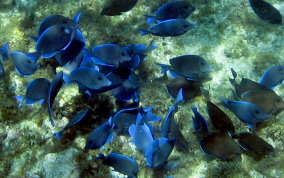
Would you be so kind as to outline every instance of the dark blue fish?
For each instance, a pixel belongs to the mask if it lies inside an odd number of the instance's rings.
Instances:
[[[30,56],[25,54],[26,53],[18,52],[11,52],[10,55],[12,60],[13,60],[15,67],[17,73],[22,76],[26,77],[35,73],[36,70],[40,67],[39,64],[35,63],[36,59],[31,58]]]
[[[112,140],[113,138],[113,134],[111,133],[112,129],[111,121],[107,121],[109,122],[106,122],[92,132],[91,133],[87,139],[86,141],[85,150],[95,149],[99,149],[105,145],[109,144]]]
[[[33,80],[27,84],[26,91],[24,96],[15,96],[15,100],[16,99],[20,102],[19,106],[26,105],[31,105],[39,101],[40,105],[46,99],[50,85],[50,81],[44,78],[38,78],[34,80]]]
[[[119,0],[121,1],[113,0],[105,0],[104,5],[103,3],[103,8],[101,12],[102,15],[111,16],[121,15],[122,12],[126,12],[131,10],[136,4],[139,1],[137,0]]]
[[[282,16],[278,10],[269,3],[265,1],[261,0],[249,0],[250,5],[258,17],[264,21],[269,23],[274,24],[282,25]]]
[[[192,121],[195,132],[196,135],[199,141],[203,139],[205,135],[206,136],[209,132],[208,127],[206,121],[206,119],[198,112],[196,107],[193,107],[191,108],[194,114],[194,117],[192,117]]]
[[[63,135],[63,132],[67,129],[79,123],[86,115],[88,111],[88,109],[84,109],[86,110],[81,110],[78,112],[76,114],[69,122],[62,130],[53,134],[57,139],[61,139]]]
[[[75,34],[75,28],[72,28],[66,25],[53,25],[45,30],[41,35],[36,42],[36,48],[38,57],[40,55],[44,58],[50,58],[56,55],[67,48],[71,43],[74,38]]]
[[[129,128],[129,135],[132,137],[134,145],[136,146],[136,148],[144,154],[145,154],[147,150],[152,143],[153,141],[153,137],[149,127],[144,123],[143,125],[142,118],[143,118],[141,114],[139,114],[137,115],[136,124],[132,124]]]
[[[261,84],[267,87],[272,89],[278,85],[279,84],[283,82],[284,78],[284,66],[280,65],[276,65],[278,66],[274,66],[265,71],[265,72],[262,76],[259,82]]]
[[[255,128],[255,124],[269,118],[271,116],[265,112],[258,106],[254,104],[248,102],[238,101],[234,101],[222,99],[223,104],[224,102],[225,107],[232,111],[241,121],[247,123],[249,127],[254,129]]]
[[[148,19],[148,24],[155,22],[156,20],[161,21],[163,21],[171,19],[185,19],[192,14],[195,10],[195,8],[189,3],[185,1],[173,1],[163,5],[156,10],[153,16],[149,15],[145,15]]]
[[[80,64],[80,67],[85,67],[92,68],[98,71],[99,71],[99,67],[98,67],[93,59],[93,58],[90,53],[89,50],[85,49],[84,50],[84,55],[82,60]]]
[[[172,37],[181,35],[185,33],[191,29],[195,27],[196,26],[183,19],[169,19],[171,20],[167,20],[154,25],[149,28],[151,29],[147,30],[141,29],[140,31],[141,35],[146,35],[151,34],[155,36],[168,37]]]
[[[109,155],[105,156],[103,154],[99,154],[99,156],[95,159],[102,159],[103,161],[102,163],[106,165],[110,166],[114,168],[114,170],[126,175],[130,178],[131,177],[137,177],[138,171],[139,171],[139,167],[134,158],[131,158],[120,154],[114,153],[110,153]]]
[[[153,141],[147,150],[147,151],[145,154],[147,165],[152,168],[155,168],[153,169],[159,168],[165,165],[167,160],[173,149],[175,144],[175,139],[160,138]]]
[[[128,133],[128,129],[131,125],[136,123],[136,120],[139,113],[142,115],[142,122],[147,124],[149,122],[154,121],[158,121],[162,119],[154,115],[153,114],[151,111],[153,107],[149,106],[151,107],[143,108],[133,108],[123,109],[116,113],[111,119],[111,121],[113,125],[113,131],[117,133],[124,133],[122,134]]]
[[[49,115],[49,119],[51,123],[52,126],[54,126],[54,122],[52,118],[53,113],[52,106],[57,95],[62,86],[64,81],[63,80],[63,72],[61,71],[57,73],[56,74],[52,81],[48,92],[47,101],[47,106]]]
[[[60,65],[60,66],[64,66],[70,72],[77,68],[80,64],[82,60],[84,53],[85,41],[82,34],[79,30],[75,30],[75,36],[74,38],[68,47],[64,50],[63,50],[55,56],[55,58]]]
[[[203,152],[208,155],[211,156],[213,156],[221,160],[229,161],[234,160],[240,160],[242,152],[240,147],[234,140],[234,139],[227,134],[226,133],[214,132],[216,133],[211,133],[205,136],[205,138],[200,141],[200,146]]]
[[[94,59],[97,63],[98,64],[108,66],[118,67],[120,63],[131,60],[131,57],[130,57],[125,49],[117,45],[113,44],[105,44],[103,45],[97,46],[92,48],[92,54],[94,58]]]
[[[199,79],[204,78],[207,73],[212,70],[212,67],[207,63],[205,59],[199,56],[195,55],[182,55],[184,56],[180,56],[169,59],[170,65],[160,64],[156,64],[161,67],[162,71],[162,73],[164,73],[169,70],[169,71],[174,78],[179,77],[177,76],[193,79]]]
[[[138,103],[139,101],[139,88],[140,86],[138,82],[137,76],[134,74],[132,74],[128,79],[122,82],[122,84],[118,87],[114,89],[112,89],[112,93],[116,100],[121,101],[127,101],[132,99],[133,101]]]
[[[8,60],[9,58],[9,44],[7,41],[0,49],[0,61],[4,62],[2,61],[4,60]]]
[[[49,16],[44,19],[40,25],[39,29],[38,30],[38,36],[40,36],[45,30],[54,25],[66,25],[72,28],[77,28],[79,20],[81,13],[79,12],[74,16],[73,20],[58,14]]]
[[[137,65],[132,65],[132,68],[136,68],[139,64],[143,62],[147,56],[148,53],[157,48],[158,48],[154,43],[153,39],[149,44],[148,46],[147,46],[143,44],[138,44],[128,45],[123,47],[127,52],[130,57],[131,57],[131,61],[133,61],[138,60],[134,58],[138,57],[139,61],[138,62],[136,61],[135,64]]]
[[[107,79],[105,75],[92,68],[82,67],[83,68],[78,68],[73,71],[72,71],[70,75],[64,74],[64,79],[65,83],[70,84],[68,83],[74,82],[78,83],[80,85],[89,89],[98,91],[98,92],[111,85],[111,82]]]

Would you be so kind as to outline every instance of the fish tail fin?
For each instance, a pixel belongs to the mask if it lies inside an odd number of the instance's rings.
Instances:
[[[158,65],[161,69],[161,74],[167,73],[165,72],[169,70],[170,70],[170,65],[160,64],[161,63],[156,63],[156,65]]]
[[[151,31],[142,29],[139,30],[139,31],[142,36],[146,35],[151,34]]]
[[[151,15],[145,15],[145,16],[147,19],[147,24],[151,24],[155,22],[156,21],[156,17]]]
[[[70,79],[70,75],[63,73],[63,79],[64,83],[68,85],[72,83],[72,80]]]
[[[59,132],[57,132],[53,134],[54,137],[59,140],[62,138],[63,134],[63,132],[61,131]]]
[[[3,54],[2,54],[4,58],[2,59],[7,60],[9,59],[9,43],[7,42],[5,43],[4,43],[3,47],[2,45]]]
[[[24,97],[22,96],[14,96],[14,97],[19,103],[18,107],[22,107],[23,105]]]
[[[36,63],[38,59],[39,59],[41,55],[40,52],[32,52],[34,53],[29,53],[25,55],[30,58]]]
[[[78,12],[73,18],[73,23],[74,21],[77,25],[80,19],[81,13],[81,12]]]
[[[228,108],[228,100],[224,99],[225,98],[220,98],[223,103],[224,103],[224,107]]]
[[[183,95],[183,90],[181,87],[178,92],[178,94],[176,98],[174,106],[175,105],[176,105],[182,101],[184,100]]]
[[[104,159],[105,158],[104,154],[100,153],[95,159],[96,160]]]
[[[147,53],[159,47],[155,45],[154,40],[152,40],[146,48],[145,50],[146,52]]]

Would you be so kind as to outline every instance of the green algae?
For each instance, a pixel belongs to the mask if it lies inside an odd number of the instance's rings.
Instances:
[[[156,77],[160,77],[160,69],[156,66],[156,62],[167,64],[169,58],[179,55],[188,54],[194,54],[202,56],[211,64],[214,69],[211,74],[212,80],[204,83],[204,87],[210,90],[211,100],[220,106],[219,97],[232,98],[231,91],[232,87],[227,79],[231,77],[230,68],[234,68],[238,73],[240,78],[245,77],[257,81],[265,69],[273,65],[280,64],[283,59],[284,52],[283,45],[283,27],[270,25],[262,21],[254,14],[246,0],[236,1],[217,0],[191,1],[198,10],[187,20],[197,24],[196,28],[179,37],[161,38],[149,36],[139,36],[138,28],[147,28],[144,15],[152,12],[162,4],[170,1],[139,1],[132,11],[113,17],[104,17],[99,14],[102,2],[97,0],[57,1],[39,1],[31,7],[17,7],[9,0],[0,1],[0,44],[9,41],[11,51],[17,51],[30,52],[34,51],[34,42],[27,37],[36,35],[37,27],[44,17],[57,13],[72,18],[78,11],[82,12],[80,27],[87,42],[87,47],[108,43],[115,43],[119,45],[125,45],[133,43],[148,44],[153,38],[159,48],[150,53],[137,72],[143,84],[141,90],[141,105],[145,106],[154,105],[154,113],[163,118],[173,101],[167,94],[164,85],[153,81]],[[29,107],[17,108],[17,102],[13,99],[13,95],[23,95],[26,84],[31,80],[40,77],[44,77],[50,80],[61,68],[53,69],[57,66],[53,59],[40,60],[41,69],[32,76],[27,78],[23,78],[17,75],[11,61],[4,61],[6,72],[5,77],[0,84],[0,139],[2,137],[0,163],[0,177],[108,177],[113,177],[120,174],[112,172],[110,168],[92,160],[98,153],[118,152],[135,158],[140,166],[140,171],[138,177],[156,177],[160,174],[147,168],[143,155],[137,151],[130,143],[131,139],[125,136],[117,137],[102,150],[83,151],[85,140],[92,129],[96,128],[110,116],[115,108],[114,98],[108,93],[96,96],[95,101],[85,102],[85,98],[78,93],[76,86],[64,87],[60,92],[55,102],[56,127],[52,127],[49,122],[47,112],[43,107],[36,105]],[[208,118],[205,103],[202,98],[197,98],[179,106],[179,111],[174,115],[184,134],[190,143],[190,153],[186,155],[175,151],[171,154],[170,159],[176,158],[181,161],[181,167],[177,169],[163,174],[178,177],[282,177],[284,168],[283,159],[284,132],[283,113],[264,122],[257,134],[275,147],[275,156],[270,155],[260,160],[254,160],[243,153],[241,162],[224,162],[205,156],[200,149],[197,141],[193,134],[193,128],[191,122],[192,113],[190,108],[194,106],[199,107],[199,111]],[[90,127],[82,125],[72,128],[64,133],[64,138],[60,141],[53,139],[52,134],[64,126],[75,112],[86,107],[91,109]],[[227,110],[221,107],[231,118],[238,132],[247,130],[246,126]],[[283,86],[275,90],[280,96],[284,97]],[[273,0],[268,2],[274,3],[279,7],[283,7],[283,2]],[[62,171],[55,172],[57,167],[61,167]],[[50,166],[46,171],[42,168],[46,166]],[[63,171],[73,171],[71,175]]]

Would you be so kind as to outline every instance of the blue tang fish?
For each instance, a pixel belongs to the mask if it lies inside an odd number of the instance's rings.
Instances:
[[[45,30],[54,25],[66,25],[72,28],[77,28],[81,13],[80,12],[76,14],[73,19],[70,19],[61,15],[56,14],[54,15],[49,16],[44,19],[40,25],[38,31],[38,35],[40,36]]]
[[[167,160],[173,149],[175,144],[175,139],[160,138],[153,141],[147,150],[146,154],[145,152],[146,161],[148,166],[155,169],[165,165]]]
[[[3,62],[4,60],[8,60],[9,58],[9,52],[8,47],[9,49],[9,44],[7,41],[0,49],[0,80],[4,75],[4,70],[5,72]]]
[[[55,58],[60,65],[60,66],[64,66],[68,71],[72,71],[79,66],[81,62],[84,55],[85,40],[81,32],[77,29],[75,31],[75,36],[74,38],[68,47],[64,50],[63,50],[55,56]]]
[[[110,121],[106,122],[93,131],[89,136],[86,141],[86,144],[84,149],[87,150],[94,149],[98,149],[104,146],[105,145],[109,144],[113,139],[113,134],[111,133],[112,129],[111,121],[109,120]]]
[[[163,5],[156,10],[153,16],[149,15],[145,15],[148,19],[148,24],[153,23],[156,21],[154,20],[163,21],[171,19],[185,19],[192,14],[195,10],[195,8],[189,3],[185,1],[173,1]]]
[[[51,123],[52,126],[54,126],[54,122],[52,118],[53,112],[52,107],[55,99],[64,82],[63,79],[63,72],[61,71],[57,73],[56,74],[52,81],[50,85],[50,87],[48,91],[47,100],[47,106],[49,115],[49,119]]]
[[[81,121],[82,121],[83,117],[84,119],[87,113],[88,113],[88,109],[83,109],[85,110],[81,110],[76,113],[76,114],[69,122],[62,130],[58,132],[53,134],[56,138],[60,140],[62,138],[63,134],[64,131],[69,128],[77,124]]]
[[[66,75],[65,73],[64,77],[65,83],[77,82],[79,84],[89,89],[99,91],[106,87],[110,86],[111,84],[111,82],[107,79],[105,75],[92,68],[82,67],[83,68],[78,68],[73,71],[72,71],[70,75]]]
[[[169,19],[171,20],[167,20],[154,25],[149,28],[151,29],[147,30],[141,29],[140,31],[141,35],[146,35],[151,34],[155,36],[168,37],[172,37],[179,36],[185,33],[191,29],[195,27],[196,26],[183,19]]]
[[[224,102],[225,107],[232,111],[241,121],[247,123],[249,127],[254,129],[256,123],[269,118],[271,116],[265,112],[258,106],[254,104],[248,102],[238,101],[234,101],[222,99],[223,104]]]
[[[20,102],[19,106],[22,106],[23,104],[27,105],[31,105],[39,101],[39,103],[41,103],[46,99],[50,85],[50,81],[44,78],[38,78],[29,82],[26,88],[26,91],[24,96],[15,96],[15,100],[16,99]]]
[[[282,16],[278,10],[269,3],[263,0],[249,0],[250,6],[251,6],[253,10],[259,18],[266,22],[273,24],[282,25]]]
[[[131,60],[131,57],[130,57],[125,49],[117,45],[113,44],[105,44],[103,45],[97,46],[92,48],[92,54],[97,63],[101,65],[111,66],[118,67],[120,63]]]
[[[284,78],[284,66],[280,65],[276,65],[278,66],[274,66],[265,71],[265,72],[262,76],[259,82],[261,84],[267,87],[272,89],[279,84],[283,82]]]
[[[119,0],[121,1],[113,0],[105,0],[103,6],[103,8],[101,12],[102,15],[111,16],[121,15],[122,12],[126,12],[131,10],[136,4],[139,1],[137,0]]]
[[[71,43],[74,38],[75,34],[75,28],[72,28],[66,25],[53,25],[45,30],[41,35],[36,42],[36,45],[37,55],[41,55],[44,58],[50,58],[54,56],[63,50],[67,49],[67,48]]]
[[[100,159],[104,160],[101,162],[106,165],[110,166],[114,168],[114,170],[126,175],[130,178],[131,177],[137,177],[138,171],[139,171],[139,167],[134,158],[131,158],[120,154],[114,153],[110,153],[109,155],[105,156],[103,154],[99,154],[99,156],[95,159]]]
[[[15,51],[10,53],[11,59],[13,60],[16,70],[18,74],[26,77],[33,74],[36,70],[40,67],[39,64],[35,63],[36,60],[32,58],[24,53]]]
[[[142,122],[142,118],[143,118],[141,114],[138,114],[136,121],[136,124],[132,124],[129,128],[129,133],[133,140],[133,142],[138,150],[145,154],[147,150],[153,141],[153,137],[149,127],[144,123]]]
[[[160,64],[156,64],[161,67],[162,71],[162,73],[164,73],[169,70],[170,73],[174,78],[179,77],[183,77],[193,79],[199,79],[204,78],[207,73],[212,70],[212,68],[207,62],[205,59],[197,55],[182,55],[184,56],[180,56],[169,59],[170,65]]]

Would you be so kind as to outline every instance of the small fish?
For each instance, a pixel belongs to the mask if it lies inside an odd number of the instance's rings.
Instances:
[[[202,94],[201,91],[201,84],[199,81],[183,78],[185,77],[178,77],[171,80],[169,80],[166,84],[167,91],[171,97],[176,98],[178,93],[179,89],[182,89],[182,94],[185,101],[192,99],[197,96],[199,96]]]
[[[19,107],[23,105],[23,104],[27,105],[31,105],[39,101],[40,105],[46,99],[50,85],[50,81],[44,78],[38,78],[29,82],[26,88],[26,91],[24,96],[15,96],[15,99],[20,102]]]
[[[50,86],[47,97],[47,106],[49,115],[49,119],[51,123],[52,126],[54,126],[54,122],[52,118],[53,112],[52,107],[55,99],[64,82],[63,79],[63,71],[57,72],[51,83]]]
[[[273,146],[268,143],[264,140],[256,135],[253,134],[249,132],[241,132],[243,133],[239,133],[236,137],[237,138],[240,145],[244,150],[248,152],[252,152],[258,156],[261,156],[266,155],[274,151]]]
[[[217,106],[210,101],[209,100],[205,103],[207,104],[207,109],[209,117],[211,120],[211,122],[215,129],[219,131],[224,133],[228,133],[231,135],[235,133],[235,129],[233,123],[229,117]]]
[[[15,51],[10,53],[11,59],[13,60],[17,73],[22,76],[27,77],[35,73],[36,70],[40,68],[39,64],[35,63],[36,59],[34,59],[24,53],[20,52],[17,52]]]
[[[155,168],[153,169],[159,168],[165,165],[167,160],[173,149],[175,144],[175,139],[160,138],[153,141],[147,150],[147,151],[145,154],[147,165],[152,168]]]
[[[141,34],[142,35],[146,35],[151,34],[155,36],[168,37],[173,37],[182,35],[191,29],[192,29],[196,26],[195,25],[190,23],[187,21],[183,19],[172,19],[164,21],[163,21],[150,27],[150,29],[148,30],[141,29],[139,30]]]
[[[179,77],[183,77],[193,79],[201,79],[205,77],[208,72],[212,70],[212,68],[206,61],[206,60],[201,57],[197,55],[182,55],[184,56],[180,56],[169,59],[170,65],[158,64],[157,65],[161,67],[162,73],[164,73],[169,70],[170,73],[174,78]]]
[[[44,58],[50,58],[54,56],[63,50],[67,49],[67,48],[71,43],[74,38],[75,34],[75,28],[72,28],[66,25],[53,25],[45,30],[39,37],[36,42],[36,45],[37,55],[41,55]]]
[[[109,120],[108,122],[106,122],[93,131],[89,136],[86,141],[85,150],[95,149],[99,149],[105,145],[109,144],[113,139],[113,134],[111,133],[112,127],[112,126]]]
[[[272,90],[251,90],[246,92],[241,95],[241,100],[255,104],[264,110],[266,113],[271,114],[279,114],[284,108],[284,102],[281,97],[280,97]]]
[[[154,115],[153,114],[151,111],[153,107],[149,106],[151,107],[141,108],[133,108],[123,109],[118,112],[113,116],[111,120],[113,125],[113,131],[117,133],[124,133],[122,134],[128,133],[128,130],[131,125],[136,123],[136,120],[139,113],[141,114],[142,118],[142,122],[146,123],[153,121],[158,121],[162,119]]]
[[[98,91],[98,92],[111,85],[111,82],[107,79],[105,75],[92,68],[82,67],[83,68],[78,68],[73,71],[72,71],[70,75],[64,74],[64,79],[65,83],[70,84],[68,83],[76,82],[81,85],[89,89]]]
[[[269,3],[265,1],[261,0],[249,0],[250,6],[251,6],[253,10],[259,18],[268,23],[280,25],[282,25],[282,16],[278,10]]]
[[[41,35],[45,30],[54,25],[65,25],[75,29],[76,28],[77,28],[79,20],[81,13],[79,12],[74,16],[73,20],[58,14],[52,15],[45,18],[40,25],[38,31],[38,36],[42,36]]]
[[[120,63],[131,60],[131,57],[130,57],[125,49],[117,45],[113,44],[106,44],[94,47],[93,47],[91,51],[95,61],[99,64],[101,65],[118,67]]]
[[[207,154],[207,155],[214,156],[219,159],[227,161],[237,159],[241,159],[241,157],[240,157],[242,153],[240,146],[235,142],[233,138],[231,138],[228,134],[224,133],[220,133],[216,132],[218,133],[212,133],[206,136],[205,137],[200,143],[201,148],[203,152]]]
[[[229,100],[221,99],[225,106],[227,108],[233,112],[241,121],[247,123],[249,127],[254,129],[256,123],[269,118],[271,116],[268,114],[262,109],[258,106],[252,103],[240,101],[233,101]]]
[[[267,87],[258,83],[246,78],[242,78],[240,83],[238,85],[235,80],[236,80],[237,74],[234,70],[234,69],[231,68],[231,71],[233,75],[233,79],[230,78],[229,80],[232,85],[234,86],[237,97],[241,98],[241,95],[246,92],[248,91],[255,90],[270,90]]]
[[[194,117],[192,117],[192,121],[195,132],[194,132],[196,135],[199,141],[203,139],[205,135],[206,136],[209,132],[208,127],[206,121],[206,120],[198,111],[196,107],[193,107],[191,108],[194,114]]]
[[[84,109],[86,110],[81,110],[77,112],[75,116],[71,119],[67,125],[65,126],[64,127],[61,131],[55,133],[53,134],[59,141],[62,138],[63,134],[64,131],[69,128],[77,124],[84,118],[85,118],[86,114],[88,113],[88,109]]]
[[[56,55],[55,54],[55,58],[60,65],[60,66],[64,66],[67,70],[71,72],[77,68],[80,64],[82,60],[84,53],[85,41],[83,37],[81,32],[79,30],[75,30],[75,37],[67,48]]]
[[[161,21],[163,21],[171,19],[185,19],[191,15],[195,10],[195,8],[189,3],[185,1],[173,1],[163,5],[156,10],[153,16],[149,15],[145,15],[148,19],[148,24],[154,23],[156,20]]]
[[[105,0],[104,5],[103,3],[103,8],[101,12],[102,15],[111,16],[121,15],[123,13],[121,12],[126,12],[131,10],[136,4],[139,1],[137,0],[119,0],[121,1],[113,0]]]
[[[284,66],[280,65],[276,65],[278,66],[274,66],[265,71],[265,72],[262,76],[259,82],[261,84],[267,87],[272,89],[277,86],[277,85],[282,83],[284,79]]]
[[[95,159],[102,159],[103,161],[102,163],[106,165],[110,166],[114,168],[114,170],[126,175],[130,178],[131,177],[137,177],[137,175],[139,171],[139,167],[134,158],[131,158],[120,154],[114,153],[110,153],[109,155],[105,156],[103,154],[99,154],[99,156]]]
[[[0,49],[0,61],[4,62],[2,61],[4,60],[8,60],[9,58],[9,44],[7,41]]]
[[[147,150],[152,143],[153,141],[153,137],[149,127],[144,123],[142,122],[142,118],[143,118],[141,114],[139,114],[137,115],[136,124],[132,124],[129,128],[129,135],[132,137],[133,141],[133,142],[139,151],[140,151],[144,154],[145,154]]]

